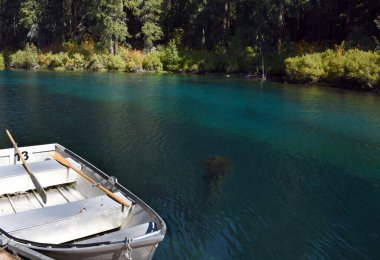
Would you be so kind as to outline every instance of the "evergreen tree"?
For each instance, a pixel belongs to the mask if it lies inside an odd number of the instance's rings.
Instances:
[[[95,24],[91,27],[93,28],[92,32],[99,40],[104,46],[108,46],[110,53],[114,54],[118,54],[118,46],[120,42],[124,42],[129,35],[126,21],[127,21],[126,14],[124,10],[125,4],[123,0],[97,0],[92,3],[92,15],[95,19]]]
[[[142,5],[140,8],[141,11],[140,18],[142,25],[141,32],[143,36],[145,48],[150,49],[152,48],[154,43],[162,38],[163,32],[159,24],[162,5],[162,0],[144,0]]]
[[[257,49],[264,49],[268,52],[277,53],[290,43],[299,41],[316,42],[326,46],[332,46],[346,40],[346,46],[372,50],[376,45],[374,39],[379,39],[379,31],[373,21],[379,16],[380,0],[344,0],[340,1],[324,0],[158,0],[16,0],[0,0],[0,48],[22,48],[29,41],[41,48],[61,45],[65,42],[72,40],[80,42],[88,36],[115,55],[119,44],[129,44],[133,47],[150,49],[157,43],[167,44],[170,40],[180,35],[182,48],[215,50],[216,49],[228,49],[237,44],[241,46],[253,46]]]

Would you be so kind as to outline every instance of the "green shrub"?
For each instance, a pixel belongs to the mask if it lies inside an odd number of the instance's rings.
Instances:
[[[73,57],[69,57],[65,64],[65,69],[70,70],[82,70],[86,68],[86,61],[83,55],[79,53],[76,53],[71,56]]]
[[[180,70],[180,66],[179,65],[181,60],[177,46],[175,41],[174,40],[170,40],[168,44],[164,49],[162,56],[162,59],[163,65],[166,70],[173,71],[178,71]]]
[[[187,57],[183,59],[181,65],[180,64],[180,69],[182,72],[186,72],[193,73],[198,72],[200,70],[200,66],[199,64],[200,62],[196,60],[191,57]]]
[[[105,69],[105,61],[102,56],[102,55],[97,54],[93,54],[89,57],[88,62],[87,70],[97,71],[101,71]]]
[[[126,66],[125,60],[120,55],[106,54],[102,54],[101,57],[103,63],[105,68],[108,70],[113,71],[120,71],[125,70]]]
[[[152,71],[162,71],[163,69],[163,65],[161,61],[161,52],[157,51],[153,51],[145,55],[143,59],[142,65],[145,70]]]
[[[40,55],[40,63],[44,68],[60,70],[65,69],[66,65],[66,64],[69,60],[70,59],[68,53],[61,52],[56,54],[50,52],[44,55]]]
[[[130,50],[126,49],[125,52],[125,58],[126,66],[126,70],[130,72],[135,72],[143,69],[144,54],[140,51],[136,50]]]
[[[309,54],[291,58],[285,59],[286,72],[291,80],[303,82],[313,81],[317,81],[322,79],[325,74],[324,68],[322,60],[322,55],[319,53],[312,53],[314,54]]]
[[[20,50],[10,56],[10,60],[11,60],[10,64],[12,67],[19,68],[24,68],[28,69],[37,68],[39,64],[38,63],[39,59],[38,55],[38,51],[36,47],[32,44],[26,44],[25,48],[22,50]]]
[[[196,73],[194,72],[199,72],[200,68],[199,64],[195,63],[190,65],[189,65],[187,69],[186,67],[186,71],[189,72]]]
[[[208,52],[204,54],[204,59],[202,63],[203,70],[206,72],[216,72],[225,71],[225,66],[226,64],[224,59],[224,55],[212,52]]]
[[[256,70],[257,67],[259,62],[258,59],[258,55],[254,48],[252,47],[247,47],[244,52],[243,65],[242,64],[243,69],[247,72],[251,72],[255,70]]]
[[[197,72],[204,70],[204,56],[206,52],[202,51],[194,51],[184,50],[179,53],[180,58],[180,62],[178,65],[178,70],[182,72],[196,73]]]
[[[343,53],[339,51],[328,50],[322,53],[321,52],[321,56],[325,73],[324,75],[324,79],[328,81],[336,81],[341,79],[345,77],[345,66],[346,58]]]
[[[70,40],[65,41],[62,45],[64,51],[67,52],[72,53],[78,51],[79,47],[80,48],[78,43],[74,39],[70,39]]]
[[[3,70],[5,68],[5,64],[3,55],[0,53],[0,70]]]
[[[346,52],[340,48],[335,49],[337,50],[328,50],[322,53],[316,53],[304,55],[286,59],[285,62],[287,74],[291,80],[304,82],[311,81],[323,81],[335,83],[342,80],[351,82],[366,88],[373,88],[380,87],[380,52],[364,51],[353,49]]]
[[[53,55],[52,68],[60,68],[65,67],[67,62],[69,61],[69,57],[68,53],[63,52],[59,52],[61,53],[55,54]]]
[[[345,69],[347,78],[358,81],[359,83],[364,85],[369,88],[380,87],[380,52],[364,51],[353,49],[347,52],[345,56]]]
[[[9,50],[11,49],[6,48],[2,50],[2,53],[1,53],[4,59],[4,66],[6,67],[10,67],[11,61],[11,56],[13,53]]]

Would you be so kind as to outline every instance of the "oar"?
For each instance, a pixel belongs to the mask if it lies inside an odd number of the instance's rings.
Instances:
[[[41,185],[38,181],[34,174],[31,171],[25,160],[18,147],[12,136],[8,130],[6,130],[6,132],[15,149],[16,150],[18,155],[22,162],[25,169],[28,173],[38,193],[42,199],[45,204],[46,204],[47,200],[47,196],[46,193]]]
[[[112,198],[116,201],[125,206],[127,207],[131,206],[128,203],[121,198],[117,196],[103,186],[99,184],[94,180],[88,176],[83,172],[75,167],[67,160],[61,155],[58,153],[52,153],[51,156],[57,161],[63,165],[74,170],[75,171],[83,177],[89,181],[103,191]]]

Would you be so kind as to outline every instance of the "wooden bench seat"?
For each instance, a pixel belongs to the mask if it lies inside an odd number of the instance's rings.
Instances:
[[[96,197],[59,205],[44,208],[36,209],[20,213],[0,217],[0,227],[11,235],[18,238],[36,242],[58,244],[74,240],[110,230],[118,228],[121,226],[123,220],[127,217],[129,210],[106,195]],[[132,203],[119,192],[115,194],[131,204]]]
[[[28,164],[31,170],[34,174],[43,187],[48,187],[63,184],[67,184],[75,182],[78,180],[79,176],[76,172],[60,164],[54,160],[48,160],[46,161],[32,162]],[[29,190],[36,189],[28,174],[24,168],[21,164],[15,164],[17,165],[0,166],[0,195],[24,192]],[[80,169],[80,165],[73,160],[72,159],[68,159],[74,166]]]

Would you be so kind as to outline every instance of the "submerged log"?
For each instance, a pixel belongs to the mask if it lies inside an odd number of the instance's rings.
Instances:
[[[212,156],[214,157],[210,157],[203,162],[204,167],[206,176],[210,177],[214,177],[223,176],[231,170],[231,166],[232,166],[231,162],[228,158],[221,156]]]
[[[231,171],[232,165],[231,161],[227,158],[222,156],[213,156],[203,161],[204,173],[203,177],[204,181],[204,188],[205,202],[207,206],[211,206],[218,197],[224,185],[224,176]]]

